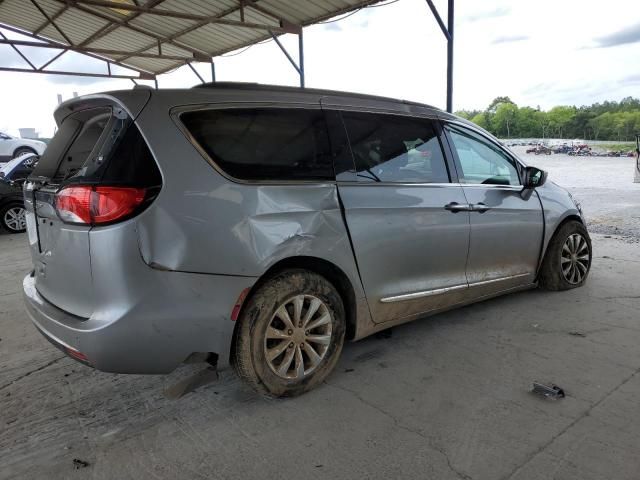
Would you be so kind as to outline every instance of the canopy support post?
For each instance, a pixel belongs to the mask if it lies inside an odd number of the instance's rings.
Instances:
[[[303,31],[301,28],[298,34],[299,61],[299,67],[300,87],[303,88],[305,87],[305,82],[304,59],[304,50],[303,35]]]
[[[453,87],[453,63],[454,31],[454,0],[448,0],[448,14],[447,25],[446,27],[436,8],[432,0],[426,0],[427,3],[433,15],[441,29],[447,41],[447,96],[446,103],[447,112],[452,113],[453,107],[452,103]]]

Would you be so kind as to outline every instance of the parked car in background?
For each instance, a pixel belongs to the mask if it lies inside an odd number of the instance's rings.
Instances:
[[[33,153],[41,156],[48,144],[38,140],[27,139],[14,137],[0,131],[0,162],[6,162],[11,159],[26,153]]]
[[[219,82],[187,90],[140,89],[81,97],[61,104],[54,114],[59,130],[24,187],[28,235],[34,269],[22,282],[27,311],[40,332],[68,355],[99,370],[124,373],[165,373],[187,360],[205,359],[221,368],[231,363],[241,377],[258,391],[271,396],[295,396],[321,384],[336,365],[345,340],[357,340],[390,327],[451,308],[540,285],[549,290],[564,290],[584,285],[591,263],[591,243],[580,209],[568,192],[546,179],[546,173],[519,160],[494,137],[468,121],[423,104],[344,92]]]
[[[552,153],[552,150],[548,147],[544,145],[540,144],[539,144],[532,148],[528,148],[525,153],[533,153],[536,155],[544,154],[549,155]]]
[[[0,227],[10,233],[17,233],[24,232],[26,228],[24,201],[22,190],[23,184],[26,178],[31,174],[37,163],[39,158],[36,154],[30,153],[26,153],[14,159],[3,165],[0,169]]]

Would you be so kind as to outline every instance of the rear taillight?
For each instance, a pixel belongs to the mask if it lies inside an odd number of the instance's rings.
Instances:
[[[103,186],[68,186],[59,191],[56,196],[56,210],[59,216],[63,221],[68,223],[97,225],[115,222],[129,216],[144,201],[146,190],[141,188]]]

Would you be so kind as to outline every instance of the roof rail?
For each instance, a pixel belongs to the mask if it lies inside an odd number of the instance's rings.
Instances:
[[[223,81],[219,82],[209,82],[196,85],[191,88],[198,89],[223,89],[244,90],[251,91],[260,90],[264,91],[289,92],[332,95],[345,96],[357,98],[385,101],[425,107],[437,110],[441,110],[439,108],[423,103],[389,97],[367,94],[326,89],[304,88],[293,86],[274,85],[251,82],[238,82]]]

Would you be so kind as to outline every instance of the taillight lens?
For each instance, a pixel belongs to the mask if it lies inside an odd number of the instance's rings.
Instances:
[[[56,196],[56,210],[60,218],[65,222],[79,224],[89,224],[96,225],[115,222],[131,214],[144,200],[146,191],[142,188],[101,186],[69,186],[62,189]]]

